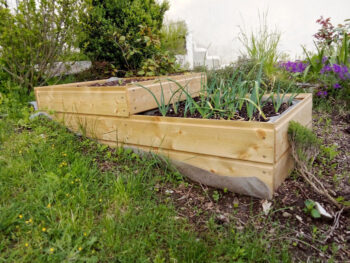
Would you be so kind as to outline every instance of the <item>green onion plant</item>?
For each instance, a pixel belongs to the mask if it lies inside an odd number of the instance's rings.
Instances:
[[[267,89],[263,87],[264,83],[262,79],[263,63],[260,63],[256,80],[246,80],[244,73],[237,69],[227,78],[222,78],[213,72],[208,83],[202,82],[202,86],[198,97],[193,98],[187,88],[188,83],[183,86],[177,80],[166,79],[175,84],[176,88],[167,104],[165,102],[163,88],[161,84],[161,95],[159,101],[153,92],[146,87],[143,87],[150,92],[157,103],[160,113],[165,117],[172,106],[176,115],[178,113],[179,101],[181,100],[181,96],[185,95],[184,106],[184,117],[200,114],[201,118],[230,119],[238,119],[243,117],[238,115],[242,110],[246,110],[246,117],[249,121],[262,118],[267,121],[267,118],[263,111],[264,106],[269,102],[273,103],[274,110],[277,114],[284,103],[291,104],[297,93],[293,93],[287,96],[289,89],[283,90],[279,88],[275,91],[268,95]],[[174,95],[180,93],[177,101],[173,101]]]

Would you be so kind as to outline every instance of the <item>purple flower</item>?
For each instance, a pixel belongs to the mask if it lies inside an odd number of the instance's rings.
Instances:
[[[332,71],[332,67],[328,65],[326,65],[321,69],[320,73],[323,74],[327,72],[331,72]]]
[[[350,79],[350,75],[348,67],[345,65],[334,64],[330,65],[326,65],[321,69],[320,74],[324,74],[332,72],[341,80],[343,80]]]
[[[343,87],[338,83],[336,83],[333,85],[334,89],[339,89]]]
[[[294,73],[301,73],[305,70],[308,65],[307,63],[303,63],[302,61],[297,61],[293,62],[289,61],[288,62],[284,62],[280,63],[280,67],[285,69],[286,71]]]
[[[339,74],[338,72],[338,76],[341,80],[345,80],[345,76],[344,73],[340,72]]]
[[[316,95],[322,98],[324,98],[328,95],[327,91],[318,91]]]
[[[333,64],[332,66],[333,68],[333,72],[335,73],[339,73],[337,74],[342,73],[343,69],[340,65],[336,64]]]
[[[322,64],[325,64],[328,60],[328,56],[327,58],[326,56],[322,58]]]

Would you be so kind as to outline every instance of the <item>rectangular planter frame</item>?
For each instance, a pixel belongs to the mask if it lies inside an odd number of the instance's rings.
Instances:
[[[312,124],[312,94],[299,94],[296,98],[299,102],[273,122],[238,121],[166,117],[142,115],[133,115],[131,110],[128,117],[114,116],[99,113],[89,114],[82,112],[57,112],[53,114],[54,118],[61,121],[72,130],[83,134],[113,147],[127,147],[144,152],[152,152],[170,159],[181,172],[190,178],[201,183],[261,198],[268,199],[272,198],[273,193],[289,174],[293,168],[293,161],[291,157],[287,133],[289,122],[293,120],[310,128]],[[39,96],[41,87],[36,91],[39,108],[43,104],[42,100],[50,94]]]
[[[180,75],[157,77],[147,77],[151,80],[128,84],[124,86],[90,86],[96,84],[104,84],[108,80],[100,80],[42,87],[35,88],[35,93],[38,103],[38,107],[42,110],[48,110],[57,112],[91,114],[110,116],[128,117],[134,114],[157,108],[156,102],[149,91],[142,87],[146,87],[152,91],[158,99],[160,98],[161,90],[161,85],[163,89],[165,102],[168,102],[173,92],[178,88],[172,80],[177,82],[186,88],[188,92],[194,97],[198,96],[200,91],[202,82],[206,80],[203,73],[186,73]],[[180,100],[186,99],[184,93]]]

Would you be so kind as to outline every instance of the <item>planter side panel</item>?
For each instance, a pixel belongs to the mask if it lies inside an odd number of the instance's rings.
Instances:
[[[295,121],[305,126],[310,126],[312,122],[312,94],[301,94],[300,97],[303,98],[301,102],[300,101],[293,110],[289,112],[275,123],[275,130],[276,134],[275,139],[275,148],[276,146],[275,155],[275,162],[277,163],[282,156],[288,151],[290,147],[288,139],[288,135],[287,133],[290,121]]]
[[[199,124],[201,122],[197,120],[183,122],[177,118],[171,118],[144,116],[138,116],[127,118],[64,114],[65,123],[74,130],[80,127],[87,131],[81,131],[88,136],[103,140],[112,141],[117,141],[124,144],[136,145],[199,154],[210,155],[240,160],[273,164],[274,152],[274,133],[273,126],[265,125],[261,128],[259,124],[256,128],[252,123],[250,128],[242,123],[243,128],[239,126],[239,121],[230,126],[224,121],[211,120],[211,122],[203,121],[207,125]]]
[[[40,110],[62,112],[105,115],[120,116],[129,116],[129,111],[127,102],[126,91],[122,89],[117,90],[117,89],[112,90],[111,88],[102,91],[101,88],[87,87],[81,88],[73,87],[64,89],[54,88],[50,90],[41,90],[40,88],[36,89],[36,95],[39,107]]]
[[[285,152],[285,153],[274,166],[273,178],[273,182],[274,186],[273,187],[274,191],[278,189],[278,188],[282,183],[289,175],[292,171],[294,167],[294,162],[289,150]]]

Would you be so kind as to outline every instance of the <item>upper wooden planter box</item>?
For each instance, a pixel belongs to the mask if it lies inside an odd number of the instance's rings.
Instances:
[[[127,118],[114,116],[105,112],[86,114],[86,107],[81,111],[57,111],[53,116],[73,130],[84,134],[108,145],[130,147],[137,150],[157,153],[170,159],[183,174],[196,181],[219,188],[226,188],[232,191],[262,198],[270,199],[274,192],[291,171],[293,166],[287,135],[288,124],[292,119],[306,126],[311,126],[312,118],[312,94],[301,94],[296,98],[299,102],[284,113],[274,122],[236,121],[182,118],[141,115],[131,115]],[[36,91],[39,106],[41,110],[51,93],[42,94],[39,87]],[[76,104],[80,98],[80,92],[71,91],[76,97],[65,95],[67,108],[73,108],[67,103]],[[108,96],[96,93],[100,101],[104,98],[110,102]],[[48,109],[57,110],[57,101],[52,108],[49,104],[45,104]],[[51,88],[52,92],[56,94],[55,88]],[[99,87],[100,92],[104,92],[103,88]],[[80,89],[81,93],[86,94],[84,90]],[[148,106],[143,109],[148,109],[152,106]],[[62,89],[57,85],[58,90]],[[133,105],[129,105],[129,110]]]
[[[167,104],[172,94],[178,87],[174,81],[182,85],[193,97],[198,96],[201,87],[201,83],[206,80],[204,73],[186,73],[181,75],[157,77],[146,77],[150,80],[140,82],[130,83],[124,86],[91,86],[95,84],[103,84],[108,80],[102,80],[50,86],[35,88],[35,92],[39,109],[44,110],[50,110],[58,113],[62,112],[71,113],[91,114],[98,115],[127,117],[133,114],[138,113],[156,108],[157,104],[150,92],[142,87],[146,87],[154,93],[156,97],[160,100],[162,87],[165,101]],[[185,100],[185,94],[180,97]]]

